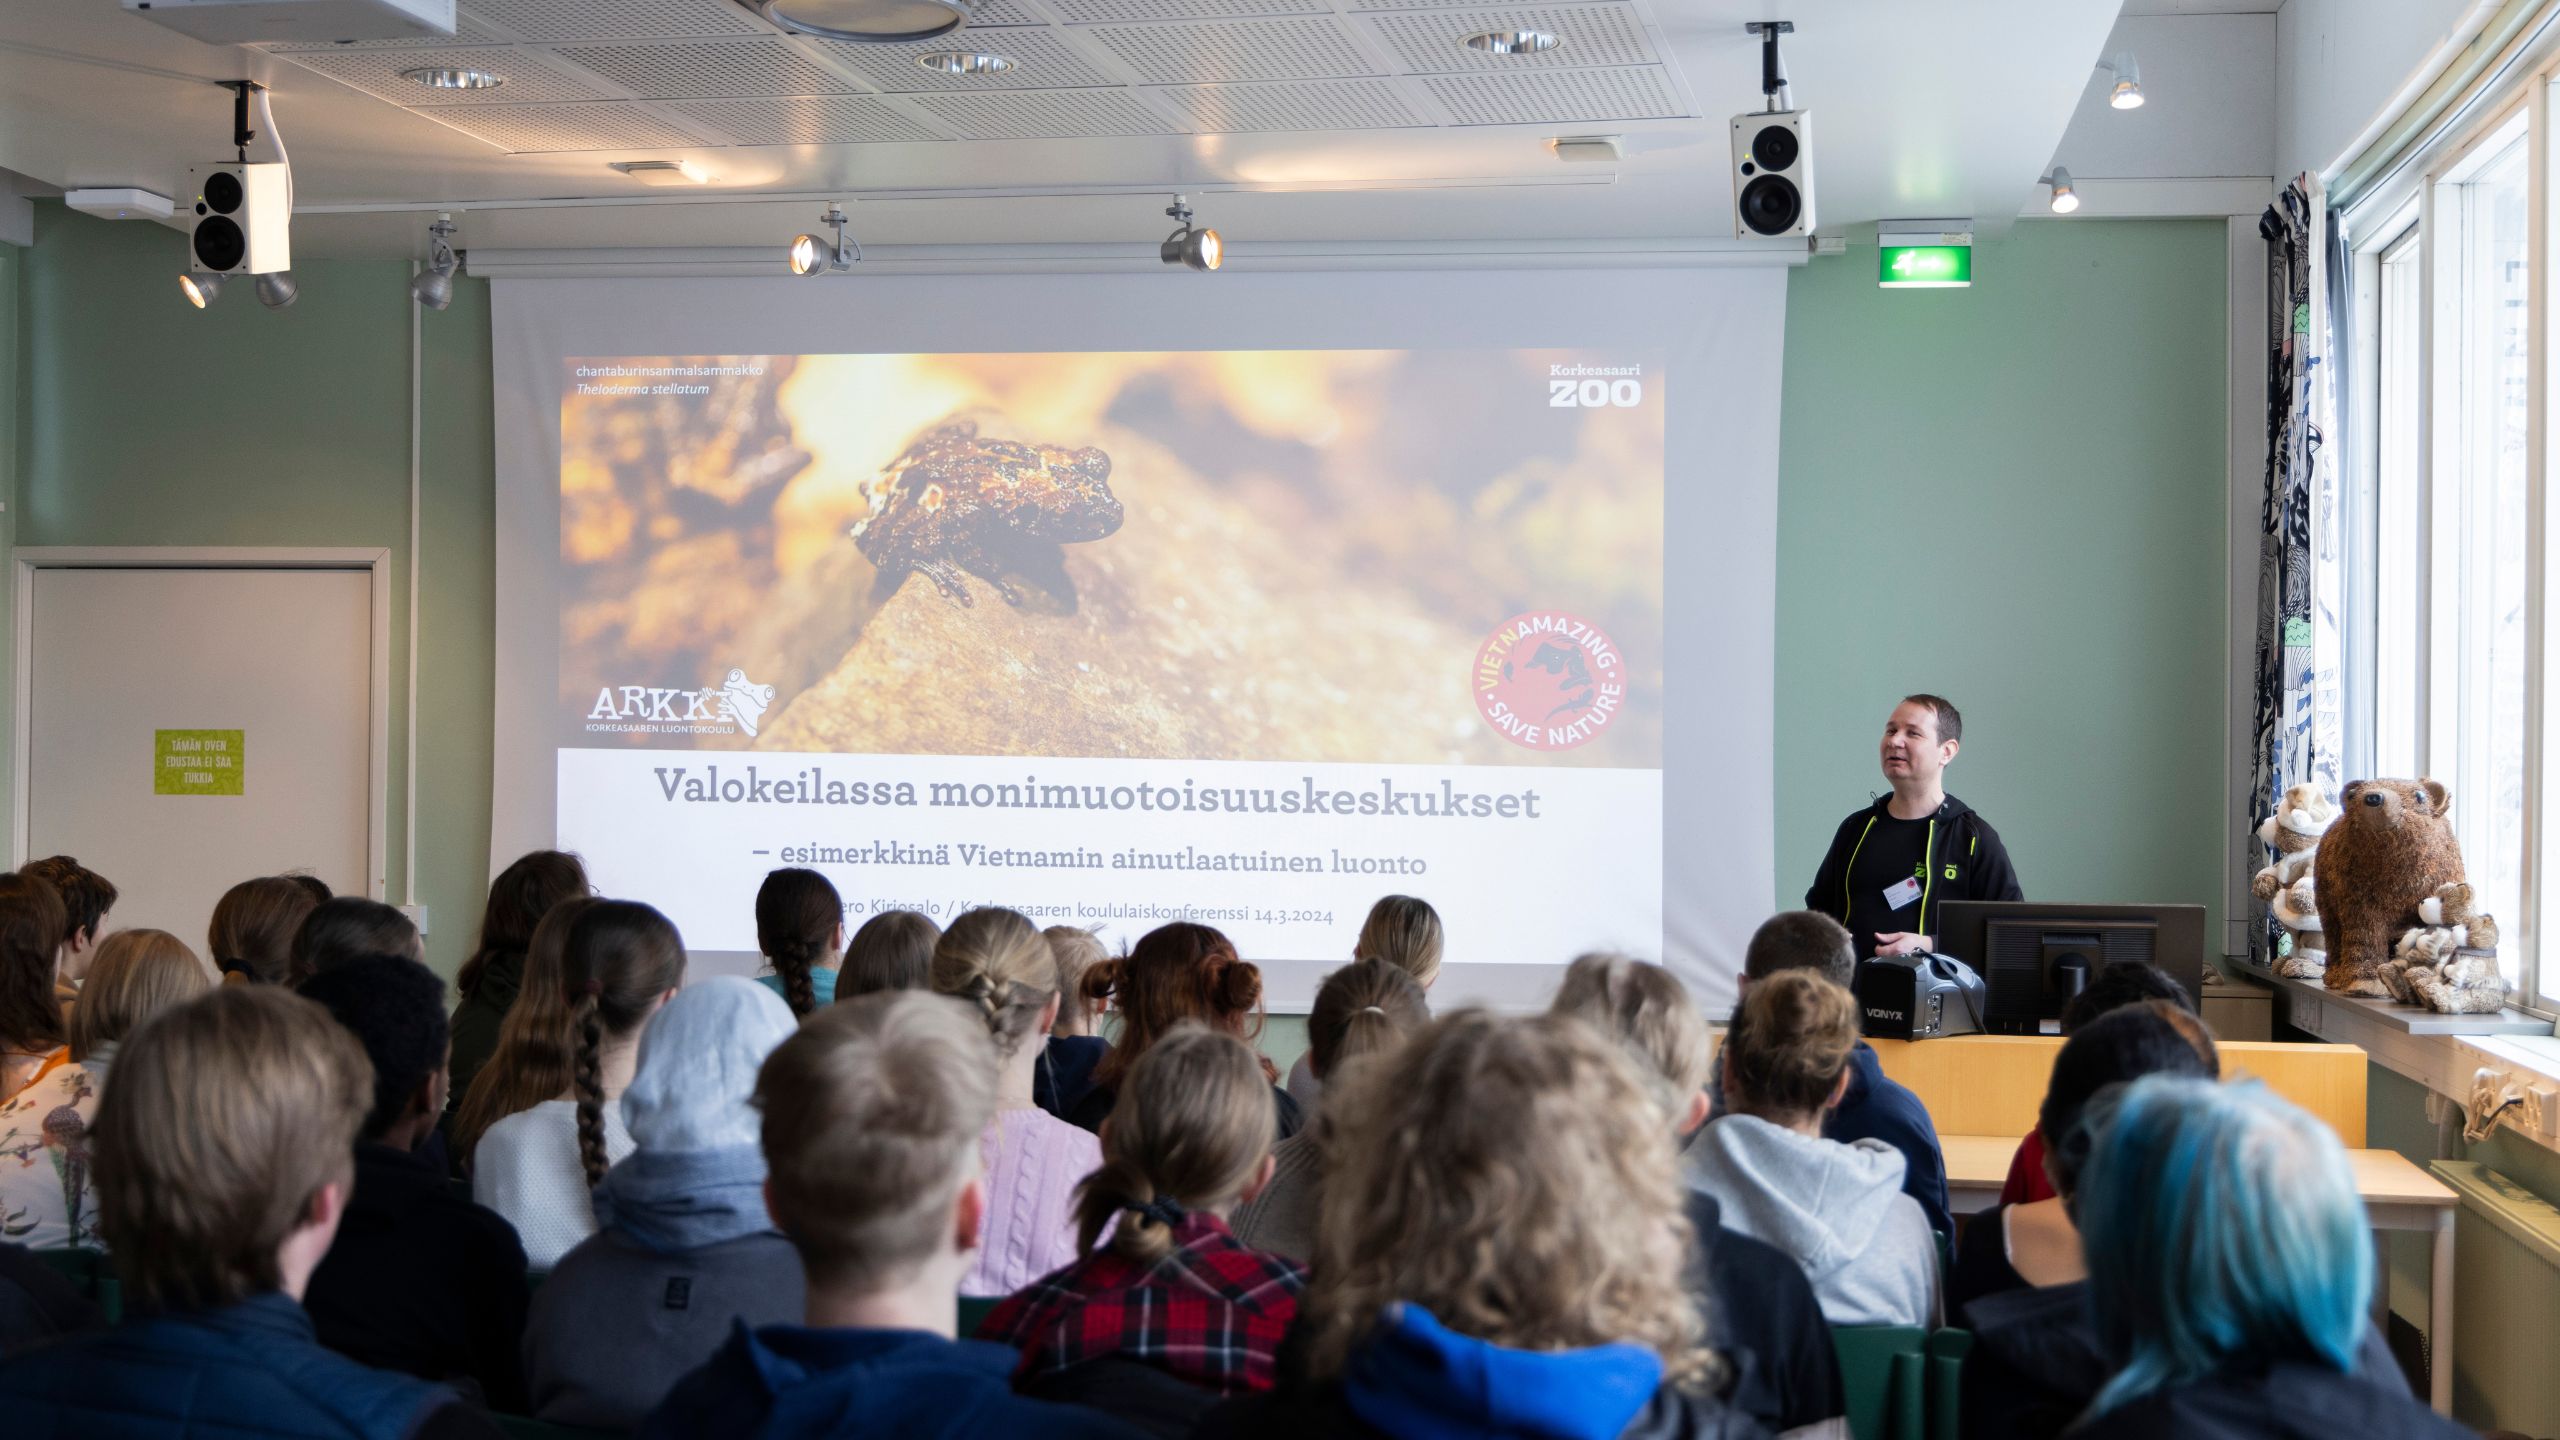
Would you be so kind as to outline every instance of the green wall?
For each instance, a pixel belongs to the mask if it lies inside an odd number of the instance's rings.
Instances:
[[[1797,906],[1836,824],[1882,788],[1874,748],[1899,695],[1934,690],[1965,713],[1965,744],[1948,784],[2002,833],[2031,899],[2206,903],[2218,938],[2225,621],[2225,225],[2219,221],[2031,222],[1976,250],[1971,289],[1881,291],[1871,245],[1795,270],[1788,290],[1782,420],[1776,699],[1777,904]]]

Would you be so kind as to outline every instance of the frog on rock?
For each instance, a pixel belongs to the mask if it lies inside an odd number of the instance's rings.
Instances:
[[[1059,545],[1105,539],[1121,527],[1125,509],[1107,484],[1112,462],[1103,451],[982,438],[974,419],[939,425],[918,438],[869,485],[869,513],[850,530],[862,554],[877,568],[883,586],[894,587],[910,571],[927,575],[947,601],[964,606],[974,604],[962,574],[977,574],[1013,605],[1023,604],[1022,592],[1006,577],[1008,567],[1038,573],[1058,570]]]

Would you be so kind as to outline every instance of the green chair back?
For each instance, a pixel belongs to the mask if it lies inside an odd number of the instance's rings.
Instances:
[[[1948,1328],[1930,1335],[1924,1355],[1928,1418],[1928,1440],[1960,1440],[1960,1385],[1963,1362],[1974,1341],[1970,1331]]]
[[[961,1297],[957,1303],[957,1335],[964,1339],[973,1337],[986,1316],[1000,1303],[1000,1299]]]
[[[66,1248],[37,1250],[33,1253],[100,1309],[109,1325],[120,1323],[122,1316],[121,1283],[107,1254],[93,1249]]]
[[[1917,1326],[1834,1327],[1831,1332],[1839,1363],[1848,1423],[1854,1440],[1924,1440],[1927,1415],[1924,1356],[1929,1331]]]

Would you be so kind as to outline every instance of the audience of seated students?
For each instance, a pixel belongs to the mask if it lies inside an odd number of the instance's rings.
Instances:
[[[889,910],[876,914],[857,928],[846,944],[835,991],[838,1002],[866,995],[929,988],[932,956],[941,932],[937,924],[923,913],[905,910]]]
[[[1382,960],[1408,973],[1426,993],[1438,977],[1445,940],[1441,917],[1428,902],[1412,896],[1388,895],[1374,903],[1355,942],[1353,961]],[[1320,1096],[1323,1079],[1314,1066],[1312,1048],[1292,1066],[1285,1087],[1303,1108],[1312,1112]]]
[[[1901,1153],[1905,1162],[1903,1188],[1920,1206],[1934,1232],[1953,1235],[1954,1229],[1939,1138],[1926,1108],[1913,1092],[1884,1074],[1874,1049],[1861,1039],[1852,1052],[1847,1090],[1824,1121],[1823,1136],[1840,1141],[1881,1140]],[[1807,970],[1852,993],[1858,956],[1849,931],[1829,916],[1813,911],[1784,912],[1761,924],[1748,945],[1740,984],[1745,996],[1757,982],[1787,970]]]
[[[2122,1007],[2149,1001],[2161,1001],[2192,1013],[2193,1003],[2184,988],[2164,970],[2138,961],[2116,961],[2103,966],[2078,995],[2068,1000],[2059,1018],[2059,1031],[2066,1039],[2100,1016]],[[2041,1126],[2030,1130],[2016,1150],[1998,1198],[2002,1205],[2052,1199],[2055,1193],[2045,1171],[2045,1144]]]
[[[1813,1433],[1813,1427],[1845,1423],[1844,1392],[1831,1332],[1804,1271],[1793,1258],[1760,1240],[1722,1226],[1720,1203],[1704,1190],[1688,1189],[1687,1210],[1696,1238],[1686,1277],[1707,1324],[1709,1345],[1725,1363],[1718,1394],[1728,1407],[1782,1433]],[[1589,954],[1572,962],[1551,1005],[1552,1014],[1581,1020],[1618,1045],[1637,1066],[1676,1140],[1686,1143],[1710,1113],[1705,1087],[1714,1054],[1711,1034],[1687,987],[1668,969],[1615,954]]]
[[[65,932],[59,951],[55,993],[68,1012],[95,957],[95,947],[104,937],[104,921],[119,897],[116,886],[68,855],[58,855],[26,863],[20,870],[50,885],[65,908]]]
[[[353,1147],[354,1181],[332,1245],[311,1276],[303,1300],[321,1344],[366,1365],[440,1381],[489,1408],[520,1413],[526,1396],[520,1349],[526,1318],[525,1254],[511,1225],[496,1214],[456,1194],[439,1162],[420,1154],[444,1111],[449,1043],[444,982],[415,959],[390,953],[336,959],[298,987],[358,1040],[370,1064],[370,1077],[356,1097],[365,1114]]]
[[[1079,926],[1059,925],[1041,932],[1055,961],[1060,1008],[1034,1077],[1034,1101],[1043,1111],[1064,1119],[1091,1088],[1093,1072],[1110,1047],[1098,1033],[1098,1006],[1084,992],[1085,974],[1107,957],[1107,951],[1092,931]]]
[[[1003,1297],[1078,1258],[1075,1188],[1103,1162],[1096,1136],[1040,1109],[1034,1101],[1034,1076],[1061,998],[1053,988],[1057,968],[1049,945],[1027,918],[1007,908],[977,908],[957,916],[939,938],[930,969],[932,990],[966,1003],[988,1028],[998,1063],[997,1113],[981,1143],[987,1210],[976,1254],[959,1287],[963,1297]]]
[[[1333,971],[1318,990],[1307,1023],[1312,1074],[1321,1080],[1336,1076],[1348,1064],[1384,1055],[1430,1019],[1422,989],[1409,973],[1384,960],[1371,959]],[[1305,1129],[1273,1148],[1273,1177],[1258,1195],[1237,1209],[1233,1224],[1238,1240],[1253,1248],[1283,1255],[1305,1266],[1313,1259],[1323,1185],[1322,1104]]]
[[[23,873],[0,875],[0,1102],[10,1099],[68,1061],[66,1015],[56,996],[56,971],[65,912],[61,901],[47,882]]]
[[[23,1245],[0,1241],[0,1363],[24,1351],[50,1345],[65,1338],[106,1329],[104,1312],[51,1264]]]
[[[871,1436],[939,1440],[1007,1436],[1124,1440],[1135,1433],[1089,1412],[1017,1397],[1007,1383],[1016,1356],[1003,1346],[954,1339],[957,1282],[967,1269],[987,1199],[978,1173],[981,1138],[996,1114],[997,1066],[985,1026],[958,1001],[899,990],[841,1000],[798,1030],[767,1061],[755,1083],[772,1216],[797,1252],[807,1281],[805,1323],[737,1327],[713,1358],[679,1382],[637,1433],[672,1440],[731,1434],[778,1440],[854,1440]]]
[[[1727,1411],[1713,1395],[1718,1364],[1682,1278],[1690,1242],[1672,1133],[1632,1062],[1583,1022],[1556,1016],[1507,1020],[1469,1009],[1434,1021],[1379,1063],[1347,1069],[1326,1106],[1333,1157],[1315,1262],[1278,1389],[1222,1404],[1194,1432],[1202,1437],[1421,1436],[1727,1437],[1764,1434],[1755,1422]]]
[[[1117,1034],[1108,1054],[1096,1065],[1090,1090],[1065,1118],[1087,1130],[1097,1130],[1116,1105],[1119,1085],[1156,1039],[1188,1020],[1233,1036],[1250,1046],[1261,1031],[1262,976],[1258,967],[1241,959],[1228,937],[1211,927],[1176,921],[1142,935],[1126,956],[1090,966],[1084,983],[1087,999],[1108,1003],[1117,1019]],[[1257,1053],[1257,1059],[1270,1080],[1275,1142],[1297,1133],[1302,1123],[1302,1107],[1279,1086],[1277,1068]]]
[[[303,921],[319,903],[308,888],[287,876],[262,876],[233,885],[217,902],[208,927],[209,956],[226,983],[285,984],[290,980],[292,943]]]
[[[1267,1184],[1272,1173],[1268,1078],[1258,1056],[1238,1038],[1187,1023],[1159,1037],[1127,1075],[1102,1135],[1103,1165],[1078,1189],[1078,1241],[1084,1256],[1001,1302],[983,1321],[979,1335],[1020,1349],[1014,1384],[1026,1393],[1087,1404],[1159,1433],[1179,1433],[1219,1396],[1266,1389],[1275,1381],[1278,1349],[1296,1313],[1304,1271],[1296,1262],[1240,1244],[1225,1218]],[[1193,1388],[1187,1393],[1160,1383],[1167,1376]]]
[[[98,1179],[89,1135],[112,1061],[123,1040],[148,1019],[197,997],[213,985],[208,969],[181,941],[161,930],[118,931],[96,948],[88,979],[67,1026],[65,1061],[0,1106],[0,1232],[35,1249],[101,1246],[96,1190]],[[21,922],[0,906],[0,949],[18,942],[9,935]],[[24,908],[42,926],[41,905]]]
[[[288,983],[298,987],[318,973],[346,960],[371,956],[394,956],[425,964],[424,942],[411,919],[394,906],[364,897],[345,896],[321,902],[308,913],[295,933],[289,952]]]
[[[563,955],[570,931],[585,912],[601,902],[596,896],[580,895],[562,900],[538,922],[513,977],[519,992],[500,1029],[498,1043],[472,1081],[470,1094],[457,1106],[449,1106],[449,1156],[456,1174],[468,1174],[477,1144],[495,1123],[571,1092],[578,1039],[572,1024],[572,996],[563,975]],[[457,1022],[467,1004],[455,1011]]]
[[[2368,1334],[2374,1258],[2366,1214],[2341,1144],[2327,1126],[2253,1082],[2234,1084],[2156,1075],[2129,1085],[2096,1127],[2075,1202],[2088,1260],[2089,1305],[2110,1377],[2072,1434],[2090,1440],[2148,1437],[2427,1440],[2470,1433],[2413,1400],[2395,1372],[2385,1376],[2358,1362]]]
[[[587,897],[592,893],[581,861],[574,855],[547,850],[530,852],[514,861],[492,881],[474,951],[454,979],[459,1000],[451,1016],[453,1055],[450,1092],[456,1113],[470,1096],[481,1069],[499,1048],[501,1033],[525,983],[528,953],[537,927],[557,904],[574,897]],[[456,1157],[468,1156],[468,1148],[456,1144]]]
[[[687,957],[677,929],[657,910],[635,901],[601,900],[584,908],[567,931],[561,954],[561,988],[569,1004],[568,1027],[573,1043],[568,1092],[495,1122],[481,1137],[469,1160],[474,1198],[508,1219],[520,1234],[530,1266],[544,1270],[597,1229],[592,1193],[610,1165],[633,1149],[618,1102],[631,1080],[642,1029],[683,983]]]
[[[1947,1312],[1951,1322],[1975,1330],[1975,1343],[1965,1359],[1960,1394],[1964,1433],[2039,1439],[2060,1435],[2085,1411],[2109,1373],[2088,1308],[2086,1259],[2070,1213],[2090,1140],[2084,1121],[2100,1094],[2150,1074],[2217,1078],[2219,1061],[2201,1022],[2164,1002],[2152,1001],[2113,1010],[2079,1028],[2058,1053],[2038,1122],[2048,1133],[2066,1138],[2045,1156],[2059,1197],[1996,1208],[1970,1217],[1949,1282]]]
[[[794,1015],[803,1018],[834,1001],[838,979],[838,956],[845,942],[843,901],[831,882],[814,870],[786,867],[770,872],[760,886],[754,906],[759,949],[771,971],[756,978],[782,997]]]
[[[1726,1035],[1720,1059],[1726,1111],[1702,1129],[1688,1149],[1690,1182],[1718,1200],[1723,1224],[1775,1246],[1802,1266],[1832,1325],[1932,1325],[1938,1314],[1938,1246],[1923,1210],[1903,1189],[1903,1154],[1873,1137],[1846,1142],[1825,1138],[1824,1120],[1849,1087],[1858,1035],[1856,1003],[1848,991],[1809,970],[1789,969],[1752,983]]]
[[[61,1342],[0,1368],[0,1407],[12,1435],[276,1435],[374,1440],[456,1440],[499,1433],[444,1386],[368,1368],[320,1346],[300,1299],[344,1212],[353,1175],[352,1151],[370,1096],[369,1065],[357,1041],[315,1004],[278,987],[223,987],[155,1018],[124,1043],[92,1137],[104,1231],[116,1255],[130,1315],[116,1330]]]
[[[637,1424],[663,1400],[676,1379],[708,1360],[740,1321],[754,1327],[798,1321],[806,1307],[798,1255],[775,1228],[762,1192],[767,1175],[752,1100],[758,1071],[799,1024],[785,1003],[762,985],[732,975],[704,980],[684,988],[646,1028],[622,1110],[636,1149],[609,1169],[593,1197],[600,1231],[568,1252],[535,1294],[523,1350],[534,1415],[556,1424],[624,1430]]]

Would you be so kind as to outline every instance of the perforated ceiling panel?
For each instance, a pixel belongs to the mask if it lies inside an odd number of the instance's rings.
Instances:
[[[1678,117],[1682,111],[1661,71],[1649,68],[1561,71],[1505,76],[1431,76],[1416,81],[1446,108],[1459,125],[1514,125]]]
[[[1153,21],[1236,18],[1331,13],[1327,0],[1048,0],[1049,5],[1065,23],[1076,24],[1122,21]]]
[[[1004,26],[1047,25],[1048,18],[1016,0],[979,0],[973,11],[967,28],[976,29]]]
[[[475,105],[597,98],[597,90],[537,60],[532,52],[512,46],[477,49],[344,49],[293,55],[297,63],[394,104],[412,107]],[[502,86],[477,90],[437,90],[401,76],[402,71],[420,66],[486,70],[504,78]]]
[[[1178,87],[1165,88],[1154,93],[1181,114],[1192,130],[1203,132],[1263,132],[1402,128],[1428,124],[1404,100],[1391,80],[1372,79]]]
[[[564,59],[602,75],[640,98],[710,98],[851,93],[862,88],[818,65],[778,38],[754,38],[640,45],[560,47],[556,52]]]
[[[1657,58],[1633,9],[1620,3],[1591,5],[1438,11],[1367,16],[1405,70],[1411,73],[1496,72],[1649,64]],[[1559,37],[1556,49],[1532,54],[1504,56],[1463,43],[1473,34],[1536,29]]]
[[[505,149],[522,153],[685,148],[700,144],[698,138],[633,103],[603,102],[599,103],[463,107],[445,107],[425,112],[437,121]]]
[[[1378,73],[1378,67],[1363,54],[1339,21],[1327,18],[1096,26],[1082,32],[1146,84],[1357,77]]]
[[[273,53],[298,57],[301,52],[339,52],[378,49],[417,49],[487,42],[502,42],[508,38],[465,12],[457,11],[455,34],[451,37],[417,36],[346,42],[280,42],[261,47]]]
[[[944,138],[878,101],[860,96],[822,96],[769,99],[731,99],[669,102],[664,108],[687,118],[734,145],[802,145],[932,141]]]
[[[965,138],[983,140],[1064,138],[1172,134],[1175,128],[1121,90],[1029,91],[980,94],[933,94],[914,97],[913,102]]]
[[[575,41],[712,36],[763,32],[763,25],[731,0],[467,0],[467,9],[499,25],[518,38],[535,41]]]
[[[1000,89],[1108,87],[1120,82],[1091,64],[1051,28],[973,29],[964,37],[948,37],[938,41],[896,45],[818,42],[827,57],[859,74],[883,91],[898,93],[938,90],[975,91]],[[923,69],[916,61],[924,54],[955,49],[987,51],[1013,59],[1016,68],[1000,74],[962,76]]]

